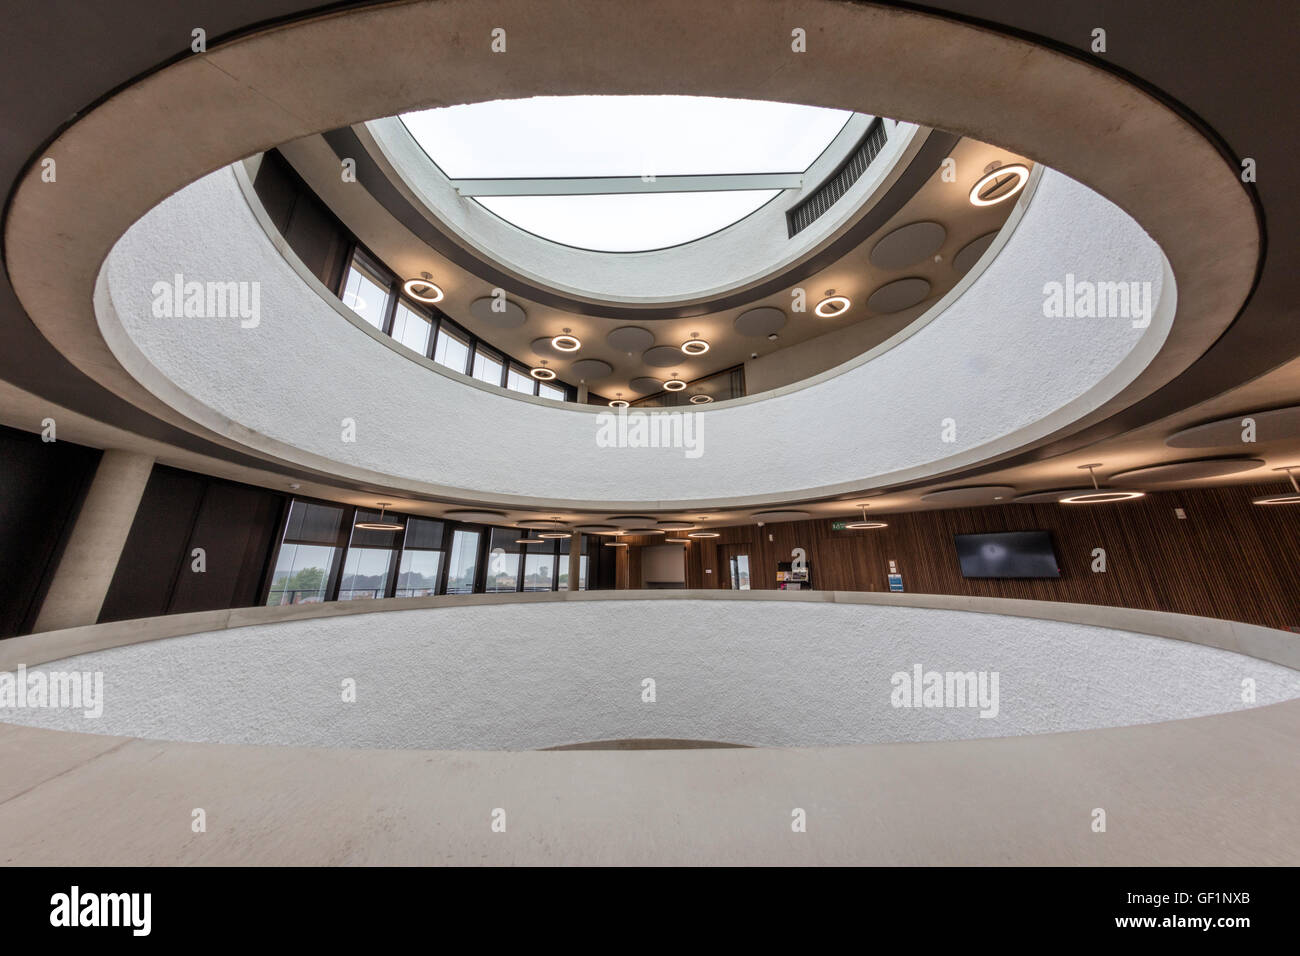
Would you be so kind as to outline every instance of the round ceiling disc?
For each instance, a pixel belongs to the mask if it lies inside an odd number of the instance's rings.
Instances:
[[[768,523],[809,519],[811,514],[805,511],[785,510],[756,512],[752,516],[753,520]]]
[[[969,271],[993,243],[997,236],[997,232],[993,231],[978,237],[969,242],[956,253],[952,260],[953,269],[960,275]]]
[[[517,527],[528,529],[553,530],[566,530],[566,526],[562,521],[547,519],[531,519],[514,522]]]
[[[501,300],[490,297],[484,297],[473,301],[470,305],[469,310],[472,316],[482,322],[501,329],[513,329],[522,326],[526,321],[526,313],[522,307],[508,299]],[[503,307],[503,311],[497,311]]]
[[[634,392],[641,394],[647,394],[657,392],[663,390],[663,384],[662,380],[645,376],[633,378],[630,382],[628,387]]]
[[[642,327],[630,326],[624,326],[612,330],[606,337],[606,342],[612,347],[618,351],[630,354],[640,353],[654,345],[655,337],[652,332]]]
[[[1054,503],[1065,497],[1082,494],[1094,490],[1090,487],[1067,488],[1027,493],[1017,496],[1013,499],[1013,503]]]
[[[504,512],[484,510],[457,510],[444,513],[446,518],[459,521],[489,523],[493,523],[505,517]]]
[[[1177,448],[1241,448],[1244,437],[1248,436],[1250,428],[1248,419],[1254,423],[1254,440],[1261,443],[1300,438],[1300,405],[1265,411],[1243,413],[1232,417],[1209,422],[1176,432],[1165,440],[1167,446]]]
[[[627,529],[654,529],[657,525],[657,519],[649,516],[626,515],[612,517],[608,520],[613,524],[619,527]]]
[[[947,236],[947,229],[939,223],[930,221],[920,221],[901,226],[880,239],[873,248],[869,257],[871,263],[878,268],[889,270],[903,269],[929,259],[939,251]]]
[[[659,368],[668,368],[682,364],[688,356],[678,348],[670,346],[657,346],[645,351],[642,355],[642,360],[648,365]]]
[[[1001,485],[989,485],[985,486],[973,486],[944,489],[922,495],[920,500],[929,504],[944,504],[958,506],[995,504],[998,500],[1009,501],[1015,494],[1015,487]]]
[[[587,358],[574,361],[569,368],[569,377],[581,380],[598,380],[606,377],[613,372],[613,367],[608,363],[598,359]]]
[[[759,307],[743,312],[735,319],[733,324],[735,329],[739,334],[749,337],[764,337],[779,330],[785,326],[787,319],[783,311],[774,307]]]
[[[931,290],[931,285],[928,280],[918,277],[909,277],[885,284],[872,293],[866,304],[871,312],[886,314],[901,311],[914,306],[925,300]]]
[[[1222,477],[1253,470],[1266,464],[1262,459],[1244,458],[1211,458],[1198,460],[1160,464],[1133,469],[1113,475],[1109,481],[1122,484],[1137,483],[1165,483]]]

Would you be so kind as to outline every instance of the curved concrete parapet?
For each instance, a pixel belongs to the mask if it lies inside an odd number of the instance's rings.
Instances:
[[[1228,327],[1249,293],[1260,253],[1260,224],[1233,162],[1195,126],[1159,100],[1093,63],[1017,38],[918,11],[808,0],[789,4],[786,13],[830,39],[795,72],[771,69],[770,30],[737,31],[734,10],[666,0],[658,16],[627,32],[621,10],[595,0],[530,4],[526,17],[531,38],[502,71],[465,43],[496,10],[525,17],[513,4],[396,3],[343,11],[254,31],[157,70],[77,118],[42,154],[59,165],[58,189],[48,188],[35,161],[11,199],[5,226],[6,264],[22,304],[44,336],[89,377],[140,409],[228,450],[395,491],[532,507],[544,500],[583,508],[760,504],[925,477],[1021,448],[1040,429],[1042,442],[1104,421],[1181,375]],[[449,394],[456,381],[404,381],[422,370],[371,358],[380,344],[335,321],[273,343],[313,356],[326,339],[378,376],[372,391],[422,399],[412,407],[362,405],[354,413],[334,418],[333,398],[305,409],[290,377],[269,393],[265,369],[250,365],[239,388],[204,380],[204,368],[176,380],[199,397],[167,394],[168,375],[148,375],[143,358],[126,367],[121,340],[109,344],[89,308],[104,260],[134,221],[175,193],[137,233],[157,227],[180,207],[207,213],[216,180],[185,190],[199,178],[277,143],[406,110],[503,97],[587,92],[596,88],[617,92],[673,92],[767,98],[877,113],[997,144],[1083,183],[1136,219],[1139,229],[1098,199],[1096,208],[1065,202],[1066,219],[1045,215],[1044,250],[1084,252],[1080,261],[1059,260],[1051,277],[1034,273],[1038,248],[993,262],[1010,281],[1027,283],[1013,299],[989,298],[983,309],[1008,318],[968,352],[968,331],[934,321],[897,347],[913,357],[871,366],[883,374],[867,387],[846,387],[847,372],[820,382],[815,400],[797,398],[812,387],[739,406],[708,410],[705,458],[657,461],[658,485],[627,501],[624,477],[645,474],[644,455],[603,456],[593,471],[595,428],[539,404],[513,402],[504,413],[485,408],[502,396]],[[1123,367],[1133,332],[1107,330],[1088,342],[1075,322],[1021,324],[1026,310],[1041,317],[1043,285],[1100,265],[1085,281],[1155,280],[1141,242],[1124,240],[1136,230],[1167,256],[1180,296],[1176,328],[1139,371]],[[202,271],[199,281],[255,281],[266,262],[204,256],[204,228],[218,236],[243,214],[236,208],[172,234],[179,245],[125,280],[165,281],[161,266],[183,264]],[[977,404],[941,402],[898,377],[921,368],[927,381],[979,379]],[[503,459],[511,439],[522,434],[527,445],[559,450],[530,476]],[[430,428],[448,445],[440,457],[429,447],[393,462],[404,428]],[[356,384],[324,377],[339,361],[332,351],[311,381],[312,391],[354,399]],[[1108,259],[1091,257],[1098,221],[1117,224]],[[476,437],[509,418],[498,445],[471,464]],[[1044,186],[1033,205],[1072,195],[1063,177]],[[294,289],[274,305],[294,309],[310,289],[282,282],[270,289]],[[748,455],[747,434],[764,434],[774,443],[760,459]],[[188,325],[160,335],[226,338],[209,327]],[[357,443],[340,448],[341,417],[357,421]],[[292,435],[263,425],[285,426],[284,401],[301,415]],[[445,397],[465,421],[450,421],[429,408]],[[589,37],[591,57],[554,57]],[[202,365],[203,344],[175,361]],[[1020,356],[1036,349],[1043,361],[1028,368]],[[214,197],[233,205],[228,178]],[[84,159],[114,155],[112,168]],[[1154,323],[1137,345],[1158,340]]]
[[[819,746],[1027,735],[1120,726],[1206,715],[1300,697],[1300,674],[1290,668],[1212,646],[1134,632],[1142,626],[1295,661],[1296,645],[1277,632],[1203,619],[1072,605],[1039,605],[1036,617],[1020,616],[1022,602],[918,596],[912,603],[830,592],[806,600],[750,596],[722,599],[698,592],[622,592],[547,599],[394,601],[375,602],[382,611],[339,605],[226,612],[243,625],[232,631],[217,630],[211,619],[134,621],[136,635],[152,625],[198,628],[185,636],[78,654],[40,670],[103,674],[103,714],[88,719],[82,710],[18,708],[5,715],[12,722],[59,729],[177,740],[305,746],[435,749],[539,749],[597,740],[658,738],[711,740],[754,746]],[[57,650],[93,646],[84,630]],[[57,632],[24,639],[29,650],[61,637]],[[5,655],[5,667],[16,665],[22,646]],[[114,625],[106,625],[98,637],[111,645]]]
[[[264,231],[228,169],[186,188],[147,214],[117,243],[101,275],[96,297],[101,331],[120,363],[159,398],[202,426],[276,458],[431,493],[604,507],[779,500],[925,476],[995,457],[1058,432],[1110,400],[1146,368],[1172,326],[1176,298],[1169,268],[1156,244],[1121,209],[1064,176],[1046,170],[1014,233],[978,277],[937,304],[925,320],[862,358],[798,386],[726,407],[676,414],[674,434],[636,444],[636,414],[625,428],[587,408],[564,403],[523,403],[439,372],[435,364],[399,350],[302,280]],[[1146,314],[1072,318],[1044,315],[1048,284],[1071,284],[1109,279],[1143,289]],[[177,275],[184,281],[256,284],[257,316],[187,317],[175,314],[186,294],[173,291]],[[519,448],[536,449],[526,470],[515,467]],[[628,502],[629,487],[643,496]]]

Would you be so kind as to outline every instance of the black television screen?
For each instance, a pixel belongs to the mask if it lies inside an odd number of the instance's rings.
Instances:
[[[963,577],[968,578],[1060,578],[1060,573],[1050,534],[1044,531],[954,535]]]

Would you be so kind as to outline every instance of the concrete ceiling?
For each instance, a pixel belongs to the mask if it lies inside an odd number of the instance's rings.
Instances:
[[[1100,475],[1199,456],[1165,446],[1165,437],[1184,427],[1235,413],[1300,403],[1300,325],[1297,314],[1300,293],[1296,223],[1300,200],[1291,186],[1300,133],[1286,118],[1294,114],[1298,84],[1278,80],[1291,75],[1300,9],[1286,0],[1256,3],[1248,16],[1211,0],[1173,0],[1136,5],[1126,0],[1104,0],[1086,5],[1044,5],[1035,0],[950,0],[923,8],[1034,40],[1112,69],[1174,107],[1220,144],[1227,164],[1249,156],[1256,161],[1260,180],[1248,188],[1257,201],[1266,241],[1254,294],[1228,332],[1189,370],[1148,398],[1086,431],[1001,463],[923,487],[893,489],[870,499],[873,512],[918,508],[921,493],[966,484],[1006,484],[1021,490],[1076,486],[1083,461],[1103,461]],[[20,176],[58,132],[108,93],[167,63],[189,55],[190,30],[202,24],[211,41],[326,8],[285,0],[133,0],[130,13],[65,0],[7,10],[8,35],[23,41],[8,44],[0,68],[5,137],[0,138],[0,174],[11,196]],[[22,311],[6,274],[0,285],[0,380],[0,420],[35,432],[44,414],[59,415],[60,437],[98,447],[147,447],[169,463],[281,489],[301,483],[300,492],[370,504],[381,489],[349,488],[271,468],[160,421],[100,387],[49,345]],[[1270,467],[1300,462],[1300,446],[1293,441],[1250,447]],[[818,515],[852,515],[857,495],[843,501],[789,504]],[[1107,30],[1108,52],[1097,57],[1088,50],[1095,27]],[[1260,470],[1208,483],[1267,481],[1272,471]],[[748,512],[709,515],[712,523],[750,522]],[[404,509],[418,513],[440,513],[450,506],[428,501]],[[697,520],[696,514],[656,516]],[[563,515],[566,519],[591,521],[591,516]]]

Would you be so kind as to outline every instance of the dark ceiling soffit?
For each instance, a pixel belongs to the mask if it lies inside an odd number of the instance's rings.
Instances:
[[[350,126],[321,134],[338,158],[355,158],[357,180],[389,214],[438,253],[491,285],[544,305],[582,315],[624,320],[680,319],[737,308],[789,288],[842,258],[885,224],[910,200],[951,152],[961,137],[944,131],[931,131],[922,147],[887,193],[850,229],[803,262],[748,289],[700,303],[673,307],[626,307],[595,304],[558,294],[522,281],[499,270],[492,263],[473,254],[431,223],[381,170]]]

